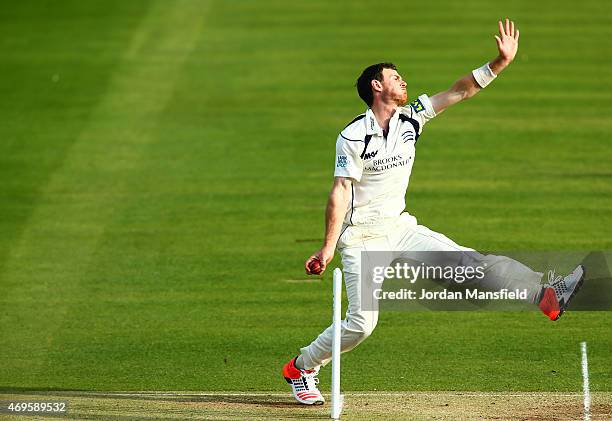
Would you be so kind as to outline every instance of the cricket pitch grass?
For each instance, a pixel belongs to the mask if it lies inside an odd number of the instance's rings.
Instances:
[[[50,417],[15,415],[4,419],[28,420],[35,419],[132,420],[136,419],[151,420],[173,419],[188,420],[230,420],[297,419],[320,420],[329,419],[330,404],[308,407],[297,404],[288,393],[264,392],[239,393],[238,392],[92,392],[65,391],[61,392],[29,392],[25,394],[0,394],[0,400],[41,401],[68,401],[67,415]],[[347,420],[516,420],[584,420],[583,398],[581,393],[539,392],[472,392],[441,391],[433,392],[346,392],[342,419]],[[591,420],[608,420],[612,418],[612,392],[596,392],[591,395]]]

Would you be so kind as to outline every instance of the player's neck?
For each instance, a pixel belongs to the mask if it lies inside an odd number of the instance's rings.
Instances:
[[[389,129],[389,124],[390,120],[396,111],[398,107],[398,105],[394,103],[387,103],[380,101],[374,101],[371,107],[373,113],[376,118],[379,125],[386,133]]]

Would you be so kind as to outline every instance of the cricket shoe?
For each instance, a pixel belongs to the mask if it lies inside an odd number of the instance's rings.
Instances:
[[[543,285],[543,295],[539,305],[540,309],[553,321],[558,320],[567,308],[570,302],[582,285],[585,277],[585,270],[584,266],[580,265],[575,268],[573,272],[564,277],[560,276],[556,276],[554,270],[548,271],[548,282]]]
[[[319,380],[316,376],[318,375],[318,370],[302,370],[295,367],[295,361],[298,357],[295,357],[286,364],[283,368],[283,375],[285,379],[292,387],[293,395],[298,402],[308,405],[322,405],[325,401],[321,393],[317,387]]]

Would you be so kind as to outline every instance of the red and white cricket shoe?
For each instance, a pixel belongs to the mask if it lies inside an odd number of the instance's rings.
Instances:
[[[318,375],[318,370],[302,370],[295,367],[295,361],[297,358],[296,356],[283,366],[283,375],[285,379],[292,387],[293,395],[298,402],[308,405],[320,405],[326,401],[317,387],[319,380],[316,376]]]
[[[542,298],[539,305],[540,309],[553,321],[558,320],[567,308],[571,300],[581,287],[585,276],[585,270],[584,266],[580,265],[575,268],[573,272],[564,277],[555,275],[554,269],[548,272],[548,282],[543,287],[544,289]]]

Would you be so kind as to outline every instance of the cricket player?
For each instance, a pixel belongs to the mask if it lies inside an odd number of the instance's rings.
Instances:
[[[472,97],[487,86],[513,61],[518,49],[519,31],[511,20],[498,21],[499,33],[495,37],[499,54],[496,58],[459,79],[447,90],[432,96],[421,95],[407,105],[407,85],[393,63],[379,63],[366,68],[356,82],[358,93],[368,107],[366,112],[357,116],[342,130],[337,139],[334,181],[329,197],[326,212],[326,232],[323,246],[304,263],[307,274],[318,274],[332,259],[336,248],[341,254],[348,304],[348,308],[341,329],[341,349],[343,353],[354,348],[371,334],[378,320],[378,309],[363,310],[360,295],[361,270],[360,261],[362,252],[397,250],[471,253],[483,262],[497,283],[494,287],[519,287],[528,291],[528,300],[539,306],[546,315],[554,321],[560,317],[584,279],[584,268],[580,265],[568,276],[556,276],[551,270],[547,283],[541,283],[543,275],[514,260],[503,256],[481,255],[471,249],[457,244],[445,236],[418,224],[415,217],[405,212],[405,196],[415,156],[415,147],[426,123],[441,113],[450,106]],[[323,404],[324,399],[317,387],[319,368],[331,361],[332,331],[331,325],[283,367],[283,375],[292,388],[294,396],[302,404]]]

